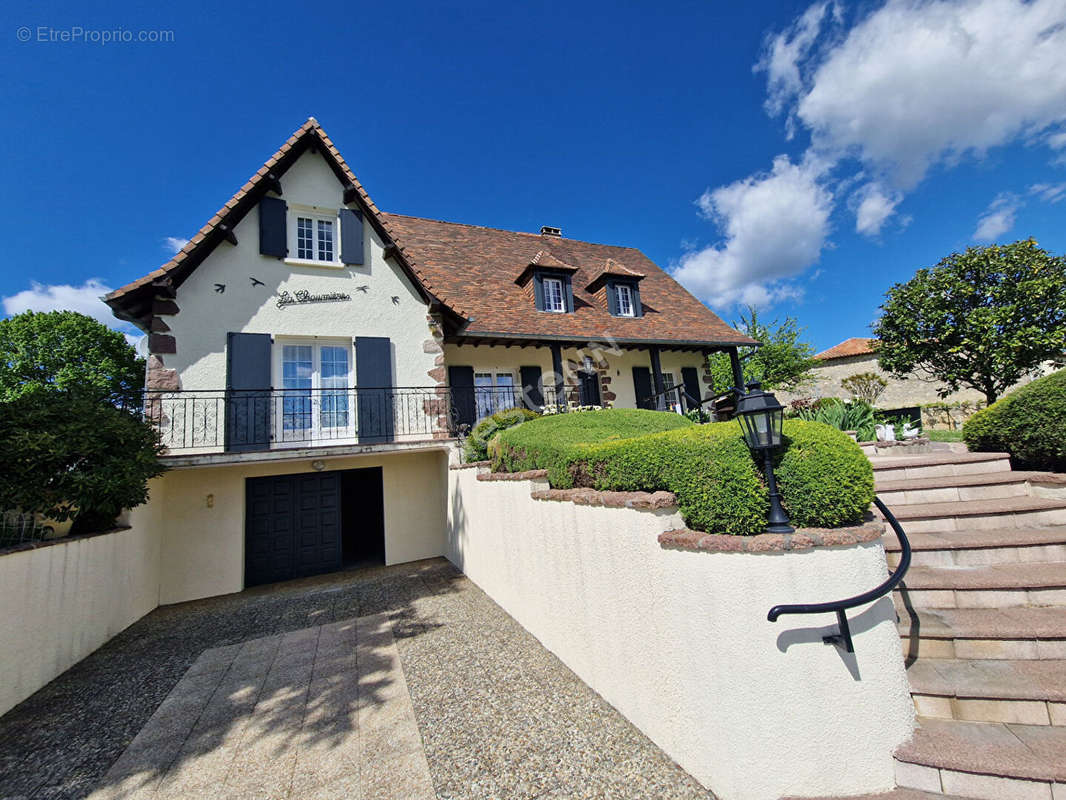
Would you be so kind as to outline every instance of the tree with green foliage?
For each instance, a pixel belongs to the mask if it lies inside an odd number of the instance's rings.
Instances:
[[[873,372],[855,373],[841,380],[841,387],[850,393],[854,399],[861,400],[872,406],[886,389],[888,385],[887,381],[879,375]]]
[[[122,334],[85,315],[71,311],[36,312],[29,311],[0,321],[0,402],[40,388],[59,390],[73,390],[121,405],[135,406],[144,385],[145,365]]]
[[[814,348],[808,343],[801,340],[803,330],[793,318],[787,316],[782,323],[776,319],[768,324],[761,321],[758,317],[756,308],[749,305],[747,315],[742,313],[740,321],[734,323],[733,327],[762,344],[760,348],[739,348],[745,382],[760,381],[764,390],[771,391],[777,389],[792,391],[810,381],[812,368],[818,363],[813,359]],[[729,356],[725,353],[714,353],[709,358],[709,366],[714,382],[714,391],[719,394],[735,384]]]
[[[98,519],[100,527],[107,527],[121,511],[147,501],[147,481],[165,471],[158,458],[163,449],[157,431],[134,412],[125,410],[88,393],[33,386],[0,402],[0,448],[5,462],[0,479],[0,509],[19,509],[62,521],[72,517]]]
[[[1039,248],[1034,239],[1009,244],[970,248],[942,259],[935,267],[920,269],[912,280],[894,285],[887,293],[874,332],[878,340],[876,350],[881,368],[901,378],[917,371],[943,382],[942,397],[968,386],[983,393],[989,405],[1022,378],[1035,375],[1045,361],[1061,362],[1066,348],[1066,259]]]

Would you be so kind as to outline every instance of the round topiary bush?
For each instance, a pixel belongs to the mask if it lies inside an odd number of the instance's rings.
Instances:
[[[970,417],[963,425],[963,439],[971,451],[1009,452],[1016,468],[1066,471],[1066,370],[1060,370],[1023,386]]]
[[[489,446],[495,471],[546,469],[553,488],[587,487],[603,490],[634,491],[668,490],[676,495],[681,513],[690,528],[718,533],[755,534],[764,530],[768,508],[768,495],[764,479],[744,442],[737,422],[695,425],[678,414],[621,409],[546,417],[504,432]],[[779,460],[778,476],[784,502],[797,525],[833,527],[860,520],[873,498],[873,470],[859,447],[841,432],[820,423],[789,421],[785,429],[788,447]]]
[[[789,420],[784,423],[784,448],[775,465],[775,474],[782,497],[782,502],[794,525],[814,527],[837,527],[860,521],[874,499],[874,482],[871,464],[859,446],[841,431],[823,423]]]
[[[484,418],[476,425],[464,441],[464,456],[466,462],[488,460],[488,445],[494,436],[501,431],[539,417],[538,413],[528,409],[516,407],[502,410]]]

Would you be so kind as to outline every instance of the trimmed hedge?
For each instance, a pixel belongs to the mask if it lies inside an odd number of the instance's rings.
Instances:
[[[1017,468],[1066,471],[1066,370],[1060,370],[1023,386],[970,417],[963,425],[963,439],[971,451],[1009,452]]]
[[[477,424],[466,438],[464,444],[464,457],[466,462],[488,460],[488,444],[495,435],[501,431],[541,416],[536,412],[524,408],[516,407],[502,410],[484,418]]]
[[[673,413],[620,409],[543,418],[504,432],[489,447],[495,471],[547,470],[549,482],[556,488],[589,487],[601,490],[636,491],[668,490],[675,494],[687,526],[698,530],[736,534],[755,534],[764,529],[768,507],[768,496],[761,472],[757,469],[736,422],[696,425]],[[788,421],[784,427],[789,446],[780,458],[777,473],[783,502],[796,524],[832,527],[860,520],[873,498],[873,472],[861,449],[844,434],[820,423]]]

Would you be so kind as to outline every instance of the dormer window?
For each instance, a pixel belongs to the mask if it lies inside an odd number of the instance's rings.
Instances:
[[[546,311],[557,313],[566,313],[566,305],[563,282],[562,278],[543,277],[544,309]]]
[[[618,284],[611,287],[616,293],[617,316],[631,317],[635,316],[634,304],[632,290],[631,286],[624,284]]]

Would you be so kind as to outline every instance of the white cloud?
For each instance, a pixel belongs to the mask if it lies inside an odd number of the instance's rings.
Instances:
[[[722,243],[683,254],[674,277],[710,306],[723,307],[739,304],[767,305],[800,296],[802,290],[788,281],[818,260],[828,235],[832,196],[821,182],[823,165],[811,159],[794,165],[787,156],[777,156],[770,172],[757,174],[704,193],[697,203],[703,214],[714,221],[724,236]]]
[[[189,240],[185,238],[167,236],[164,240],[164,247],[173,254],[180,252],[188,242]]]
[[[977,227],[973,235],[974,240],[989,242],[993,241],[1014,227],[1017,211],[1022,207],[1022,200],[1012,193],[1006,192],[997,196],[983,214],[979,217]]]
[[[1042,183],[1034,184],[1029,187],[1029,193],[1048,203],[1054,204],[1066,198],[1066,183],[1050,184]]]
[[[763,71],[767,72],[768,96],[764,106],[771,115],[781,114],[794,96],[799,93],[803,87],[799,64],[807,59],[818,37],[829,6],[829,2],[818,2],[811,6],[782,34],[767,39],[762,56],[754,68],[756,72]]]
[[[111,288],[98,279],[92,277],[81,286],[63,285],[48,285],[32,282],[31,288],[3,298],[1,301],[5,315],[14,315],[29,310],[43,312],[58,310],[71,310],[90,316],[105,325],[123,333],[129,343],[135,346],[142,336],[134,327],[115,318],[101,297],[110,292]]]
[[[872,183],[864,186],[852,196],[855,204],[856,224],[856,231],[867,236],[878,236],[886,220],[894,214],[897,206],[902,200],[902,195],[898,192],[887,190],[879,183]]]
[[[1029,140],[1066,120],[1066,4],[1059,0],[891,0],[852,27],[838,43],[830,41],[793,66],[801,73],[800,88],[792,90],[793,106],[781,101],[811,133],[814,148],[840,157],[850,154],[891,177],[898,188],[909,189],[918,183],[931,165],[1020,140]],[[781,94],[783,66],[768,72],[769,92]],[[789,30],[768,42],[769,52],[781,37],[796,36]]]
[[[1055,150],[1066,148],[1066,132],[1058,132],[1048,135],[1047,140],[1046,140],[1049,147]]]

